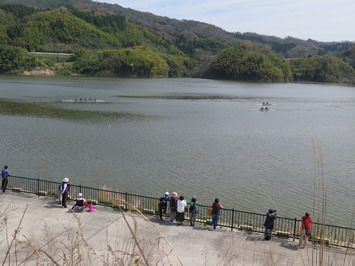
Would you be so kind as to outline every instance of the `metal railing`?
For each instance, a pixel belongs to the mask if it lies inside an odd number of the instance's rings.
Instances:
[[[71,188],[69,194],[69,199],[75,199],[79,192],[83,193],[85,198],[95,204],[128,210],[134,210],[135,208],[145,214],[156,215],[159,213],[158,206],[159,202],[159,198],[132,194],[125,192],[125,193],[103,189],[93,188],[80,185],[71,184]],[[323,243],[327,245],[339,246],[354,249],[355,247],[355,228],[349,228],[325,224],[313,223],[312,230],[312,236],[311,238],[314,243]],[[227,228],[255,232],[264,232],[264,228],[265,214],[261,214],[230,209],[221,209],[218,226]],[[46,196],[57,197],[60,183],[51,181],[10,175],[8,184],[9,190],[25,193],[35,194],[39,196]],[[281,237],[297,239],[301,233],[301,220],[294,218],[278,217],[275,226],[274,235]],[[211,216],[208,216],[208,210],[210,207],[206,205],[200,205],[197,207],[198,213],[196,217],[196,222],[205,225],[210,225],[212,220]],[[188,212],[184,215],[188,220],[189,214]]]

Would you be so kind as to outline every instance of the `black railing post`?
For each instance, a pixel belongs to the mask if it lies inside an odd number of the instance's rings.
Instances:
[[[234,225],[234,207],[232,210],[232,218],[231,231],[233,231]]]
[[[82,185],[80,183],[79,188],[79,193],[82,193]]]
[[[40,195],[40,180],[38,177],[37,182],[37,194],[39,198]]]
[[[128,201],[128,194],[126,191],[125,196],[125,210],[128,210],[128,203],[127,205]]]
[[[297,218],[294,219],[294,224],[293,237],[293,243],[295,241],[296,229],[297,222]]]

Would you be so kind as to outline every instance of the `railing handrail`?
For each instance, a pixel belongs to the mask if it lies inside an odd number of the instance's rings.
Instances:
[[[80,185],[82,184],[76,185],[78,184],[71,184],[72,187],[79,187],[83,189],[88,189],[111,193],[118,193],[136,197],[143,197],[148,199],[159,200],[159,197],[155,197],[142,195],[119,191],[110,190],[106,189],[96,188]],[[46,180],[38,178],[24,177],[22,176],[10,175],[10,178],[13,177],[29,180],[43,181],[48,182],[54,183],[59,185],[62,183],[61,182]],[[253,215],[265,216],[265,214],[251,212],[227,208],[225,208],[220,210],[223,212],[230,211]],[[330,226],[335,228],[351,230],[355,230],[355,228],[346,227],[320,223],[316,222],[313,222],[314,225],[321,225]],[[301,220],[302,219],[279,216],[276,218],[280,219],[284,219],[287,220],[300,222]],[[210,208],[210,205],[200,204],[199,203],[198,207]]]
[[[158,213],[158,205],[160,197],[153,197],[134,194],[106,189],[95,188],[75,184],[71,184],[71,188],[69,194],[70,197],[75,197],[79,192],[83,193],[87,200],[100,205],[123,209],[123,210],[138,209],[143,213],[153,215]],[[264,232],[264,228],[265,214],[249,212],[226,208],[228,209],[221,209],[219,226],[232,229],[245,230],[256,232]],[[331,245],[340,246],[355,249],[355,228],[350,228],[314,222],[312,230],[312,239],[318,243],[322,238],[322,241]],[[58,197],[58,189],[60,182],[45,180],[38,178],[33,178],[11,175],[9,185],[9,189],[21,192],[35,194],[39,196],[45,196]],[[276,235],[293,238],[293,241],[301,235],[301,220],[296,218],[291,218],[278,216],[275,229]],[[209,205],[200,204],[197,208],[200,212],[196,216],[196,222],[201,223],[206,225],[211,223],[212,219],[208,214]],[[190,217],[189,212],[185,216]],[[168,208],[167,213],[171,210]]]

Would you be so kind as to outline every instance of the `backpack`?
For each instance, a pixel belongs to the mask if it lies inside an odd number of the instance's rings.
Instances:
[[[191,205],[190,204],[189,211],[190,212],[192,212],[195,208],[195,204]]]

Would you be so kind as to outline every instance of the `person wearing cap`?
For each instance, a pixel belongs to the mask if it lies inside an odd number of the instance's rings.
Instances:
[[[173,192],[169,199],[170,207],[170,222],[175,222],[177,207],[177,202],[179,198],[178,199],[178,194],[177,192]]]
[[[189,206],[190,221],[190,225],[193,226],[195,225],[196,216],[198,212],[197,205],[198,207],[198,202],[196,196],[193,196],[190,201],[189,203],[190,207]]]
[[[63,208],[67,208],[67,202],[68,194],[70,190],[70,187],[69,180],[66,176],[66,178],[64,178],[60,186],[59,187],[61,203],[63,207]]]
[[[87,207],[88,205],[88,203],[84,197],[83,199],[83,195],[82,193],[78,193],[78,197],[75,199],[76,203],[75,204],[72,208],[73,210],[76,206],[83,207]]]
[[[8,168],[8,167],[9,166],[5,165],[3,170],[2,171],[2,185],[1,189],[3,193],[5,193],[8,182],[9,173]]]
[[[298,246],[302,248],[305,248],[307,245],[309,236],[311,236],[311,224],[313,223],[312,218],[311,218],[309,213],[307,211],[304,216],[302,218],[302,228]],[[303,246],[302,244],[303,242]]]
[[[162,216],[164,212],[165,215],[166,214],[167,204],[167,203],[169,200],[169,192],[165,192],[165,194],[164,195],[160,197],[159,208],[159,212],[160,220],[163,220]]]

